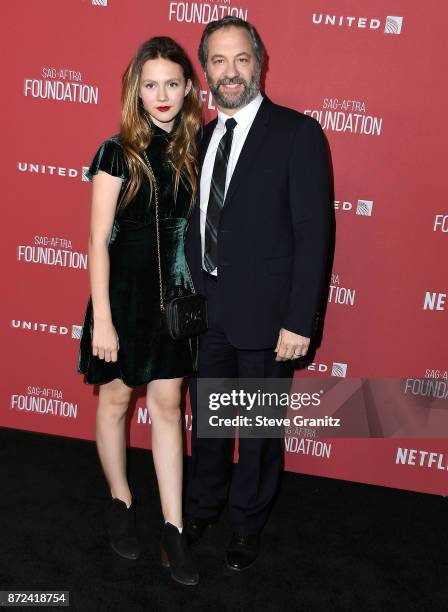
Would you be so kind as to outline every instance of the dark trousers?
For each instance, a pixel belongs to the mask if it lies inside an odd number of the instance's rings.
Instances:
[[[196,378],[190,381],[190,394],[193,417],[191,466],[186,494],[186,517],[215,520],[228,500],[230,521],[234,530],[242,534],[258,534],[264,526],[274,499],[283,466],[283,438],[239,438],[239,463],[232,468],[234,440],[221,438],[203,438],[197,436],[197,397]],[[229,343],[222,326],[222,312],[217,293],[217,281],[204,272],[205,291],[208,303],[209,330],[200,336],[198,378],[292,378],[294,365],[292,361],[276,362],[274,348],[262,350],[239,350]]]

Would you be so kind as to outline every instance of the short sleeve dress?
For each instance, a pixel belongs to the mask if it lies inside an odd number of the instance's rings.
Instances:
[[[149,183],[145,180],[129,204],[116,212],[108,249],[110,262],[109,294],[112,318],[119,340],[118,362],[109,362],[92,355],[93,313],[91,296],[88,301],[81,332],[77,372],[85,374],[86,384],[103,384],[119,377],[129,387],[136,387],[156,379],[176,378],[194,375],[197,370],[197,337],[174,341],[160,324],[160,288],[158,268],[154,203],[149,204],[151,195]],[[146,151],[156,178],[159,190],[159,221],[163,295],[165,300],[191,293],[193,288],[184,253],[184,240],[190,209],[190,192],[180,180],[176,195],[174,187],[174,171],[165,156],[171,134],[154,125],[152,139]],[[129,176],[119,137],[115,136],[105,141],[99,148],[87,173],[89,180],[100,170],[122,179],[120,198],[124,192]]]

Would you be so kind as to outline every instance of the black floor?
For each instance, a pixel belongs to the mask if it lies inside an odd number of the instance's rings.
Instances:
[[[174,583],[159,563],[158,544],[162,522],[151,452],[137,449],[129,450],[129,471],[131,483],[139,496],[138,517],[144,555],[136,562],[121,560],[105,544],[102,520],[102,506],[107,494],[94,443],[0,428],[0,590],[69,590],[71,599],[70,609],[79,612],[128,612],[176,610],[257,611],[332,610],[448,610],[448,523],[447,500],[440,497],[289,473],[285,473],[280,496],[263,534],[262,551],[257,563],[246,572],[234,574],[223,565],[223,553],[230,534],[226,516],[208,535],[196,552],[201,578],[198,587],[183,587]]]

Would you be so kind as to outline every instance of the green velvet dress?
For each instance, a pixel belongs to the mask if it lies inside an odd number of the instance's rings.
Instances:
[[[129,387],[136,387],[152,380],[183,377],[195,374],[197,367],[197,338],[173,340],[161,325],[156,233],[154,204],[150,202],[150,186],[145,179],[131,202],[123,209],[116,213],[109,246],[110,270],[109,294],[112,318],[119,340],[118,362],[107,362],[92,355],[93,312],[91,296],[88,301],[81,333],[77,372],[85,374],[86,384],[103,384],[119,377]],[[164,300],[191,293],[192,287],[184,252],[184,239],[190,207],[190,193],[180,180],[176,198],[174,191],[174,171],[164,157],[171,134],[154,125],[152,139],[146,151],[159,187],[159,219],[161,259]],[[119,138],[115,136],[105,141],[98,150],[87,173],[89,180],[100,170],[122,179],[121,197],[128,181],[128,172]]]

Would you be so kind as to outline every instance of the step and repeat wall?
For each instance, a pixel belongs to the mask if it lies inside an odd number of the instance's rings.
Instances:
[[[330,144],[334,174],[336,241],[323,338],[310,363],[295,372],[296,378],[348,383],[334,410],[356,420],[363,434],[352,438],[320,437],[318,429],[295,427],[285,436],[285,468],[292,471],[446,495],[448,478],[448,425],[442,405],[447,391],[448,349],[447,274],[448,206],[446,195],[446,119],[443,110],[448,92],[445,78],[447,6],[435,0],[377,0],[373,2],[354,0],[209,0],[205,1],[137,0],[32,0],[2,4],[3,53],[3,206],[2,395],[0,426],[94,440],[98,388],[87,385],[76,371],[80,330],[89,294],[87,246],[91,187],[84,174],[99,143],[119,130],[121,74],[140,43],[154,35],[171,35],[189,51],[200,76],[205,120],[213,118],[216,112],[197,58],[197,45],[206,22],[232,14],[254,22],[270,54],[264,89],[272,100],[317,118]],[[388,393],[376,392],[375,379],[406,378],[412,394],[428,398],[418,415],[420,429],[410,437],[398,421],[390,422]],[[150,421],[143,388],[133,393],[129,444],[150,449]],[[185,423],[188,452],[191,418],[187,400]]]

